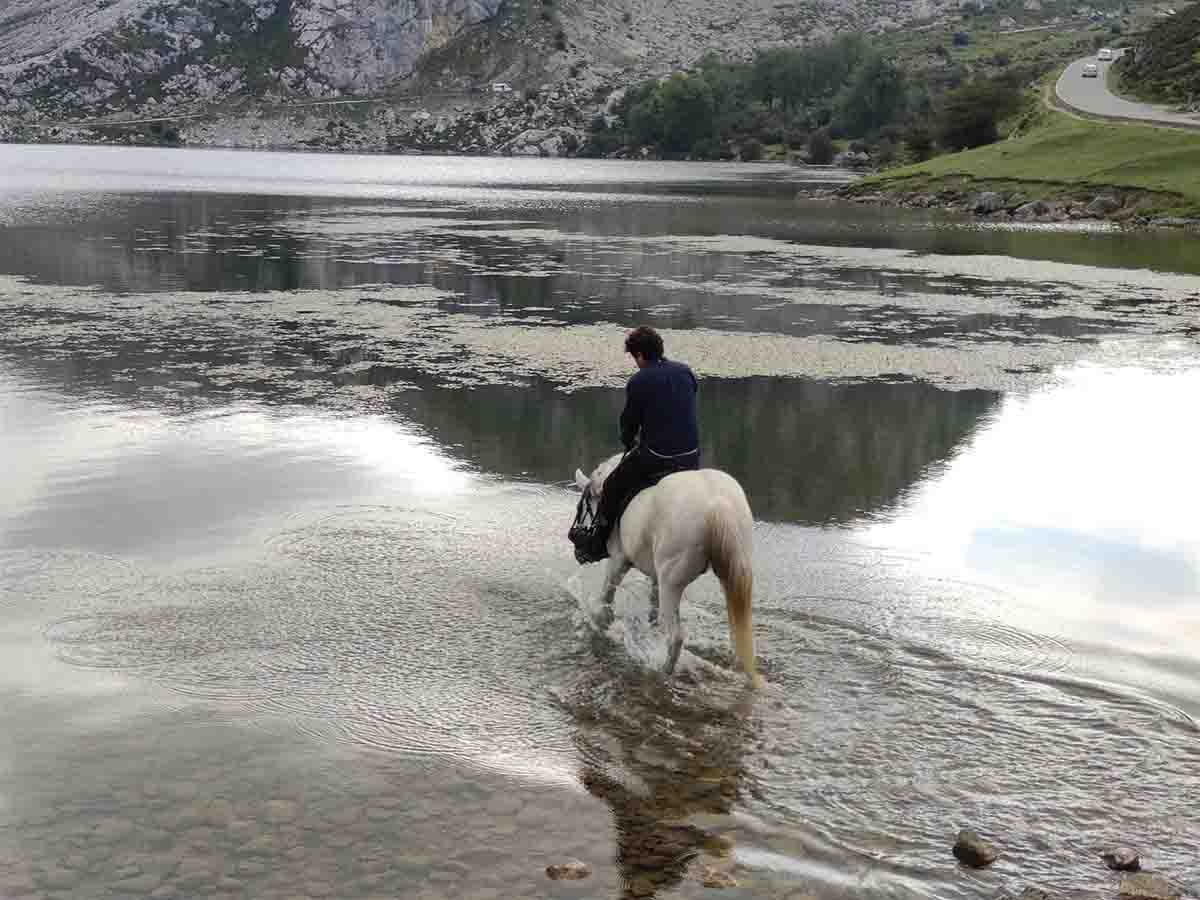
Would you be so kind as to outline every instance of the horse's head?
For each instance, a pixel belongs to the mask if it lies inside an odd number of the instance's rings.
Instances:
[[[592,506],[597,502],[607,477],[622,459],[622,454],[616,454],[597,466],[590,476],[585,476],[581,470],[577,468],[574,475],[576,487],[585,495],[590,494]]]

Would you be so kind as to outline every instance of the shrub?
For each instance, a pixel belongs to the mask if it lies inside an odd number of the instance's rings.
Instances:
[[[719,141],[714,137],[706,137],[698,140],[693,144],[690,155],[693,159],[710,160],[719,159],[721,154],[721,147]]]
[[[931,157],[934,145],[933,136],[928,126],[922,122],[914,122],[908,127],[903,136],[903,141],[912,157],[917,161],[923,161]]]
[[[762,159],[763,155],[763,144],[756,139],[751,138],[742,142],[740,150],[740,154],[743,161],[756,161]]]
[[[809,135],[804,131],[799,129],[791,128],[784,131],[784,142],[789,149],[798,150],[807,146]]]
[[[895,162],[897,154],[897,147],[895,143],[888,139],[881,139],[876,146],[871,156],[876,165],[883,167],[889,166]]]
[[[826,164],[831,163],[834,157],[834,144],[827,128],[821,128],[811,134],[809,139],[808,148],[809,162],[816,164]]]
[[[998,138],[997,122],[1016,111],[1020,104],[1020,93],[1015,87],[1000,80],[977,79],[947,94],[939,118],[939,144],[948,149],[967,149],[995,142]]]

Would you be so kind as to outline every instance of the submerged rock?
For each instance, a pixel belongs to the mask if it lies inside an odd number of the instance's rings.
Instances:
[[[592,869],[584,862],[577,860],[569,860],[562,863],[551,864],[546,867],[546,875],[553,880],[578,880],[589,877]]]
[[[1107,867],[1115,871],[1138,871],[1140,867],[1140,857],[1136,850],[1126,847],[1117,847],[1106,850],[1100,854]]]
[[[1031,886],[1026,886],[1019,894],[1015,895],[1005,891],[998,895],[997,900],[1060,900],[1059,896],[1037,887]]]
[[[701,882],[705,888],[724,888],[737,887],[738,883],[734,877],[729,873],[717,868],[709,866],[705,866],[701,871]]]
[[[953,850],[954,856],[966,865],[976,868],[986,867],[997,860],[998,855],[994,848],[974,832],[969,830],[961,830],[958,835]]]
[[[1146,873],[1139,873],[1125,876],[1122,880],[1119,890],[1119,896],[1125,900],[1178,900],[1180,893],[1164,878]]]
[[[701,857],[693,861],[687,870],[686,875],[687,879],[699,883],[705,887],[719,889],[737,887],[738,883],[732,874],[732,860],[726,860]]]

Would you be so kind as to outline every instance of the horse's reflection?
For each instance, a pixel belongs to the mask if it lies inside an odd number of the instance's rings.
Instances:
[[[618,711],[606,714],[593,708],[588,721],[579,721],[576,736],[582,762],[580,780],[586,789],[611,807],[616,831],[616,860],[622,876],[623,898],[648,898],[688,877],[717,884],[731,877],[733,837],[720,819],[730,814],[745,781],[744,760],[751,726],[744,711],[687,708],[681,703],[657,703],[655,708],[634,709],[625,696]]]

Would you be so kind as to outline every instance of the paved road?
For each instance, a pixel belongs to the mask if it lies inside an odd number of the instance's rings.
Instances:
[[[1172,112],[1169,107],[1126,100],[1111,93],[1107,86],[1107,75],[1111,62],[1102,62],[1091,56],[1077,61],[1069,65],[1056,84],[1056,93],[1060,101],[1080,112],[1101,116],[1106,116],[1176,125],[1185,125],[1200,128],[1200,114],[1183,114]],[[1083,66],[1088,63],[1095,63],[1099,68],[1099,78],[1082,78]]]

